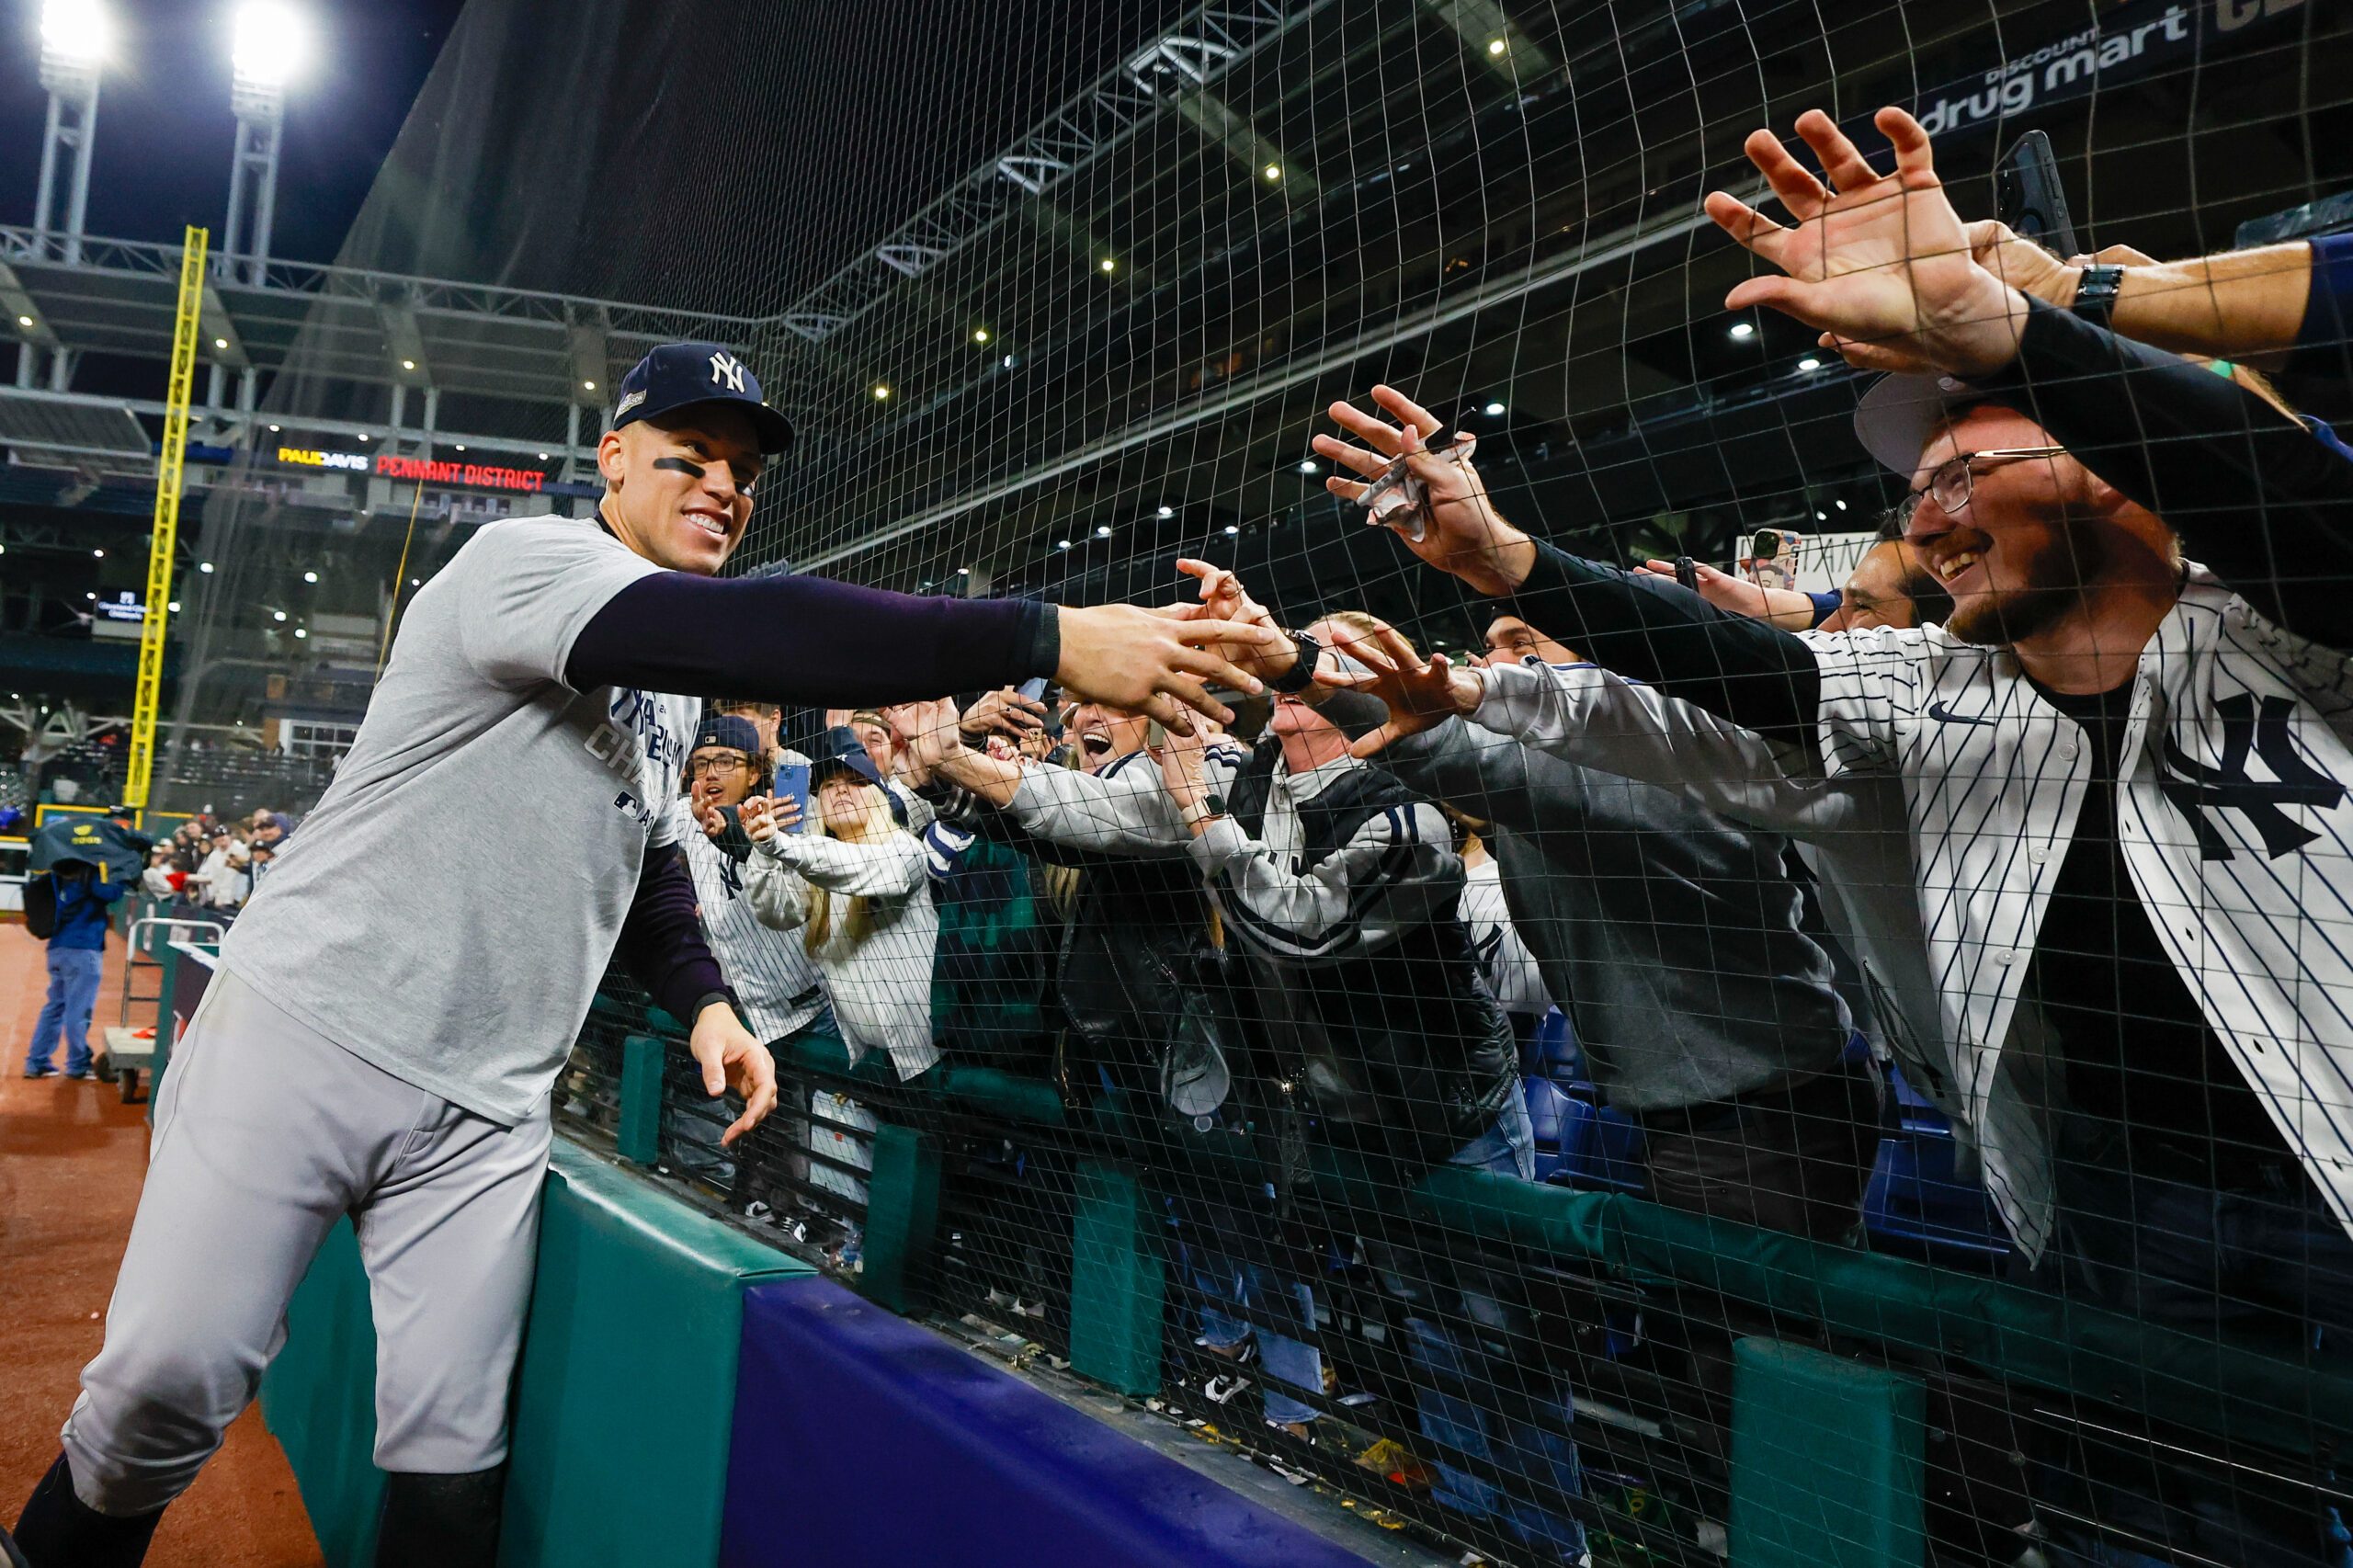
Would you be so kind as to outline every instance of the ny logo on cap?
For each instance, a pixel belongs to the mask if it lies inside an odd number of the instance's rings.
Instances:
[[[740,393],[745,391],[745,369],[740,359],[722,350],[713,354],[710,360],[712,369],[712,381],[714,385],[723,384],[732,392]]]

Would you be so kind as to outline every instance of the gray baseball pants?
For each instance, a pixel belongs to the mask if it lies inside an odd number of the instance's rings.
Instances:
[[[376,1464],[388,1471],[449,1474],[485,1470],[505,1460],[508,1392],[534,1267],[539,1200],[551,1134],[546,1101],[525,1123],[503,1127],[407,1084],[335,1045],[224,971],[215,975],[175,1052],[156,1105],[150,1165],[97,1355],[62,1435],[81,1501],[117,1517],[161,1508],[186,1488],[256,1392],[264,1369],[284,1343],[288,1301],[338,1216],[352,1215],[370,1287],[377,1336]]]

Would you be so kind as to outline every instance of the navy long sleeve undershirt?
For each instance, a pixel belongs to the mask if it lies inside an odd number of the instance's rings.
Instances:
[[[2205,565],[2273,622],[2336,649],[2353,645],[2353,460],[2229,379],[2032,301],[2014,365],[1982,389],[2036,420],[2097,475],[2165,520],[2181,538],[2186,556]],[[1570,555],[1539,542],[1535,566],[1509,603],[1515,613],[1591,660],[1762,733],[1808,740],[1819,709],[1819,672],[1805,642],[1768,624],[1721,611],[1678,585]]]
[[[719,579],[667,571],[641,579],[614,596],[578,633],[566,667],[567,684],[580,691],[605,685],[829,707],[863,707],[1005,686],[1056,674],[1060,631],[1054,608],[1025,600],[965,600],[897,594],[806,576]]]
[[[649,846],[642,867],[640,881],[617,943],[617,951],[624,964],[664,1010],[691,1028],[703,998],[718,993],[733,1004],[735,998],[703,937],[699,921],[697,896],[684,856],[676,846]]]
[[[2343,379],[2347,375],[2348,317],[2353,315],[2353,233],[2318,236],[2310,242],[2311,272],[2305,312],[2295,347],[2291,349],[2285,368],[2298,373]]]

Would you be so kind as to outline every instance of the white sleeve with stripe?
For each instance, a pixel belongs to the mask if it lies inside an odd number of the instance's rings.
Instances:
[[[1215,819],[1190,846],[1232,927],[1258,948],[1287,962],[1319,963],[1363,956],[1392,944],[1404,930],[1454,911],[1464,884],[1464,870],[1443,815],[1428,802],[1391,807],[1367,820],[1345,846],[1312,868],[1298,871],[1228,818]]]
[[[1116,760],[1097,774],[1047,766],[1026,768],[1008,809],[1020,826],[1038,838],[1066,846],[1134,857],[1168,858],[1183,853],[1191,837],[1176,803],[1169,794],[1155,759],[1140,751]],[[1228,790],[1245,758],[1237,750],[1219,745],[1205,752],[1205,773],[1212,791]]]

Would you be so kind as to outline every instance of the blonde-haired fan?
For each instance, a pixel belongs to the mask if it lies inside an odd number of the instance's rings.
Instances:
[[[841,726],[830,731],[812,768],[809,820],[794,799],[749,798],[739,810],[742,823],[755,847],[745,869],[745,887],[756,918],[780,930],[801,929],[805,949],[821,970],[853,1065],[870,1050],[887,1051],[901,1081],[915,1078],[939,1060],[931,1034],[931,977],[938,928],[922,843],[897,824],[872,761],[854,732]]]

